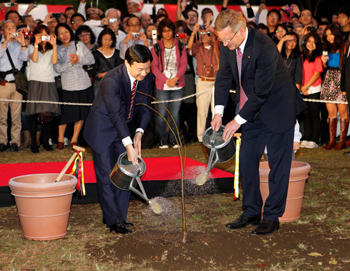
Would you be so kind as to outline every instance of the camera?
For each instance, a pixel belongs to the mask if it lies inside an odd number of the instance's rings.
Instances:
[[[24,36],[24,39],[29,39],[29,33],[30,35],[29,31],[25,31],[23,32]]]
[[[140,33],[132,33],[133,37],[138,38],[136,37],[140,37]]]
[[[293,7],[288,7],[288,5],[285,9],[285,11],[292,11],[293,9]]]
[[[200,25],[199,29],[201,30],[205,30],[206,28],[206,26],[204,25]]]
[[[322,54],[324,56],[328,56],[328,51],[323,51]]]
[[[157,30],[152,30],[152,38],[153,40],[157,40]]]
[[[12,33],[12,37],[18,37],[18,33],[16,32],[17,33]]]
[[[118,19],[116,18],[110,18],[109,21],[109,23],[117,23],[118,21]]]
[[[51,18],[59,18],[60,17],[62,13],[52,13]]]
[[[307,26],[307,31],[315,32],[317,29],[317,27],[313,26],[309,26],[308,28]]]
[[[50,41],[50,36],[42,36],[41,40],[44,41]]]
[[[187,34],[185,33],[181,33],[177,34],[178,38],[182,39],[186,39],[187,38]]]
[[[7,7],[13,7],[14,5],[14,3],[4,3],[4,6]]]

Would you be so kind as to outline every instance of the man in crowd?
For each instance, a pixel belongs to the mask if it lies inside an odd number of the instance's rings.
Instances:
[[[142,13],[138,11],[138,4],[136,2],[132,2],[132,1],[128,3],[127,6],[128,13],[129,15],[133,15],[139,17],[140,19],[141,14]]]
[[[349,39],[346,47],[346,51],[345,54],[342,59],[341,80],[341,90],[344,92],[346,92],[348,104],[348,108],[350,109],[350,64],[350,45]],[[346,151],[348,152],[344,152],[345,155],[350,156],[350,151]]]
[[[347,41],[349,36],[350,30],[350,10],[347,8],[341,8],[338,12],[338,18],[337,20],[339,25],[345,41]]]
[[[76,13],[71,16],[71,19],[72,29],[74,33],[80,26],[84,24],[85,20],[84,16],[78,13]]]
[[[99,198],[103,213],[103,220],[110,229],[110,230],[120,234],[128,234],[132,232],[129,228],[133,224],[126,222],[130,195],[130,191],[120,190],[111,183],[109,175],[115,164],[119,156],[126,151],[128,160],[136,165],[141,154],[141,144],[142,136],[147,126],[151,116],[150,111],[147,106],[138,106],[135,104],[142,103],[150,105],[150,98],[144,95],[137,93],[137,89],[148,94],[152,94],[154,86],[153,81],[153,76],[150,71],[152,56],[148,48],[142,45],[136,45],[128,48],[125,54],[125,64],[120,65],[107,73],[103,78],[99,86],[98,94],[90,110],[85,126],[84,137],[93,150],[93,158],[98,188]],[[132,121],[138,125],[136,131],[131,130]]]
[[[21,17],[17,11],[11,10],[6,14],[5,19],[5,20],[9,20],[13,22],[16,26],[16,27],[20,25],[21,23]]]
[[[236,220],[225,225],[231,229],[239,229],[251,225],[259,225],[252,231],[252,235],[267,235],[279,230],[279,217],[283,215],[285,209],[293,147],[294,126],[296,122],[296,116],[306,107],[274,42],[260,31],[247,27],[245,19],[241,13],[233,10],[226,10],[218,15],[215,24],[219,39],[222,43],[220,53],[220,68],[217,75],[215,87],[215,114],[211,124],[213,129],[217,130],[221,127],[224,108],[227,102],[230,88],[233,78],[237,84],[237,101],[239,101],[239,111],[235,118],[226,125],[223,134],[223,140],[229,140],[238,129],[242,126],[242,142],[240,156],[240,168],[243,190],[243,214]],[[266,201],[261,221],[262,202],[259,183],[259,162],[266,146],[267,147],[271,171],[269,179],[270,194]]]
[[[306,26],[312,26],[312,22],[313,18],[311,10],[307,9],[305,9],[301,12],[299,20],[301,24],[305,27]]]
[[[20,70],[22,68],[23,62],[29,60],[29,55],[26,44],[24,40],[24,36],[22,32],[16,32],[16,24],[12,21],[9,20],[4,22],[2,30],[3,30],[4,39],[0,47],[0,74],[1,78],[0,89],[0,99],[22,100],[22,95],[16,91],[15,79],[13,73],[11,64],[8,55],[9,54],[16,69]],[[7,143],[10,143],[11,152],[17,152],[20,145],[21,121],[21,102],[15,102],[11,103],[7,102],[0,102],[0,151],[5,151],[7,147]],[[12,123],[11,124],[11,138],[8,140],[7,133],[7,118],[9,108],[10,110]]]
[[[145,32],[148,25],[152,23],[152,21],[151,16],[147,13],[143,13],[142,12],[141,17],[142,32]]]
[[[269,30],[268,36],[271,38],[273,38],[275,34],[276,29],[276,25],[279,24],[279,23],[281,19],[281,15],[279,11],[275,9],[271,9],[267,14],[266,20],[267,22],[267,26]]]

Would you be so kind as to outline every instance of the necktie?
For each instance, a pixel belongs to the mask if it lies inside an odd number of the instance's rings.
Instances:
[[[134,98],[135,98],[136,90],[137,80],[135,80],[133,84],[132,91],[131,90],[131,95],[130,108],[129,113],[127,119],[130,119],[131,117],[132,110],[133,106]]]
[[[242,59],[243,55],[240,49],[241,48],[237,48],[237,64],[239,77],[240,95],[239,110],[241,110],[241,109],[245,103],[248,99],[243,89],[241,82],[242,63]]]

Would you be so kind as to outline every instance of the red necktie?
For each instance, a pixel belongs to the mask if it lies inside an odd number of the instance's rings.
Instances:
[[[248,99],[243,89],[241,82],[242,63],[242,59],[243,55],[240,49],[241,48],[237,48],[237,64],[239,77],[240,95],[239,110],[241,110],[241,109]]]
[[[131,95],[130,108],[129,113],[127,119],[130,119],[131,117],[132,110],[133,106],[134,98],[135,98],[136,90],[137,80],[135,80],[132,88]]]

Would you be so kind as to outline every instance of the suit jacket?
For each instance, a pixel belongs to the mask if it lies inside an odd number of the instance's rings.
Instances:
[[[241,84],[248,98],[248,100],[238,114],[247,121],[253,122],[257,115],[272,132],[280,134],[288,130],[295,124],[296,117],[306,106],[302,99],[298,89],[293,82],[286,66],[274,42],[265,34],[255,29],[248,27],[248,36],[243,55],[242,62]],[[215,105],[226,105],[229,90],[233,78],[237,83],[236,102],[239,102],[239,78],[236,57],[236,50],[230,50],[221,44],[220,65],[215,84]]]
[[[349,46],[348,44],[346,51],[346,52],[342,59],[341,68],[341,89],[342,91],[346,91],[347,94],[348,104],[350,100],[350,56],[348,57],[347,57],[349,50]],[[349,104],[347,105],[350,106]]]
[[[132,112],[131,118],[127,120],[130,108],[131,94],[131,82],[125,64],[122,64],[108,72],[101,81],[98,93],[90,110],[85,124],[84,137],[93,150],[100,153],[106,150],[115,139],[119,138],[120,140],[131,135],[127,124],[133,119],[136,123],[137,127],[145,130],[150,120],[150,111],[145,105],[135,105],[138,103],[144,103],[150,106],[150,99],[146,96],[136,92]],[[154,86],[152,73],[149,73],[144,80],[138,82],[137,86],[137,90],[144,92],[148,94],[152,94]]]

